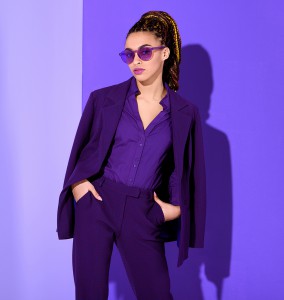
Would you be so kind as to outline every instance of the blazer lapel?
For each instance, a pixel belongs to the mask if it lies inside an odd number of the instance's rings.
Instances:
[[[109,148],[113,138],[114,138],[115,132],[119,122],[120,117],[122,113],[125,101],[130,84],[131,78],[123,82],[114,86],[106,96],[105,99],[102,110],[102,131],[101,135],[102,141],[101,145],[102,153],[104,153],[103,158],[107,153]]]
[[[174,91],[170,89],[170,94],[169,96],[171,108],[172,128],[174,157],[175,165],[180,179],[182,177],[183,167],[184,148],[191,122],[188,103]],[[103,153],[106,154],[114,137],[116,129],[118,125],[120,117],[122,113],[125,101],[132,77],[127,80],[114,86],[113,87],[106,96],[102,111],[102,121],[103,123],[101,136],[102,138],[102,143],[101,145]]]

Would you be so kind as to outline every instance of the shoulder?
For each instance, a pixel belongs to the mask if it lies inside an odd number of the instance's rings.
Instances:
[[[127,87],[131,78],[124,81],[111,85],[96,89],[91,92],[92,95],[95,96],[99,97],[109,95],[107,94],[112,93],[120,90]]]
[[[126,92],[129,86],[131,78],[127,79],[127,80],[114,84],[100,88],[91,91],[88,101],[89,102],[100,105],[101,104],[105,101],[105,98],[110,97],[118,96],[121,93]]]
[[[177,92],[172,92],[174,93],[174,97],[183,105],[181,106],[186,106],[186,108],[185,112],[191,116],[194,120],[197,118],[198,118],[200,112],[198,106],[188,97],[183,96],[181,95]]]

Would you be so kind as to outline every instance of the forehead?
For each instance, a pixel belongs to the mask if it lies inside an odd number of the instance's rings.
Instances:
[[[159,40],[155,37],[153,33],[147,32],[132,32],[127,38],[125,44],[125,48],[133,49],[137,49],[138,48],[142,45],[147,44],[154,46],[159,45]]]

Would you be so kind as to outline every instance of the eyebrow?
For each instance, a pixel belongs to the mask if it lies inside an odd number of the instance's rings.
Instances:
[[[139,49],[144,46],[153,46],[148,44],[144,44],[138,47],[138,49]],[[125,48],[125,50],[133,50],[130,48]]]

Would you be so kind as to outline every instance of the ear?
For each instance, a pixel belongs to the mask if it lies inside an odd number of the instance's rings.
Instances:
[[[164,50],[164,53],[163,58],[166,60],[170,55],[170,50],[167,46]]]

